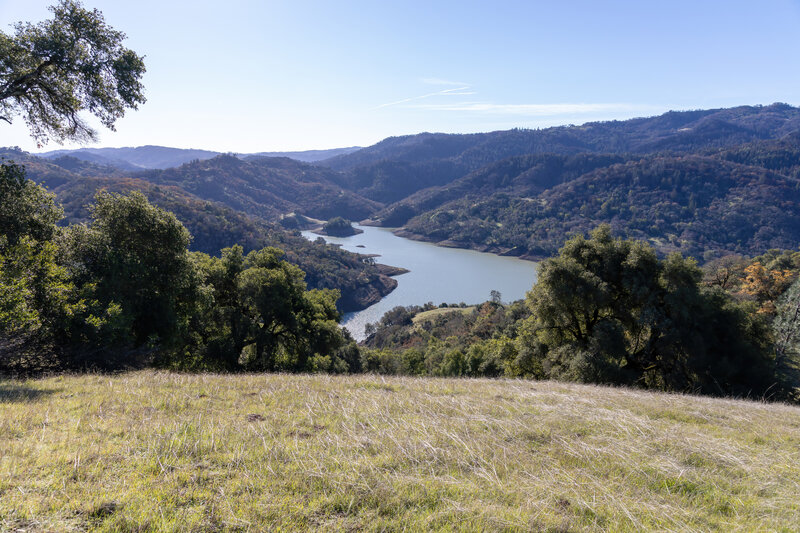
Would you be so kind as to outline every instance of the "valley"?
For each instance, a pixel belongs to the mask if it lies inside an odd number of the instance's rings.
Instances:
[[[363,310],[344,314],[341,325],[347,328],[357,341],[366,339],[365,328],[368,324],[377,323],[386,312],[397,306],[421,305],[431,301],[435,305],[464,302],[472,304],[488,300],[492,290],[498,290],[506,301],[520,300],[536,281],[536,264],[513,257],[506,257],[461,249],[448,248],[402,238],[396,235],[389,229],[365,226],[359,227],[363,233],[350,237],[324,237],[327,242],[337,245],[350,252],[375,255],[375,260],[408,269],[408,273],[397,276],[398,287],[377,303]],[[311,240],[318,238],[315,233],[306,231],[302,235]]]
[[[654,117],[532,130],[519,129],[476,134],[422,134],[389,138],[366,148],[349,150],[310,163],[283,157],[212,155],[171,168],[133,171],[111,164],[131,151],[107,151],[102,165],[80,152],[52,154],[47,158],[9,147],[1,155],[23,165],[29,178],[50,188],[65,211],[61,223],[78,236],[81,224],[95,217],[93,197],[122,203],[136,190],[144,194],[146,201],[172,212],[189,232],[189,257],[197,266],[196,281],[216,294],[208,311],[217,322],[237,308],[263,329],[267,327],[253,310],[231,300],[218,270],[224,263],[235,269],[300,267],[290,278],[315,291],[308,296],[335,303],[343,330],[328,338],[339,351],[308,353],[295,360],[268,359],[257,364],[275,368],[484,376],[500,375],[599,381],[594,373],[617,368],[603,380],[677,390],[690,386],[711,394],[748,390],[756,378],[741,375],[741,362],[715,369],[731,379],[721,386],[691,367],[691,358],[677,362],[680,372],[659,359],[660,342],[678,338],[657,324],[682,324],[688,314],[708,314],[709,323],[725,322],[732,330],[700,328],[695,334],[707,340],[680,340],[697,349],[697,365],[711,352],[726,360],[728,343],[739,343],[732,356],[745,358],[761,369],[758,380],[768,384],[770,371],[783,375],[782,394],[792,397],[793,364],[771,371],[777,360],[766,356],[770,320],[800,268],[800,118],[800,108],[777,104],[669,113]],[[573,302],[559,314],[572,324],[566,336],[542,341],[541,292]],[[223,321],[221,331],[239,332],[243,344],[230,346],[224,363],[210,352],[192,365],[247,369],[245,330]],[[548,345],[572,339],[593,358],[588,367]],[[530,292],[542,270],[534,263],[572,265],[542,288]],[[587,283],[601,294],[613,287],[614,296],[600,296],[593,314],[576,315],[575,307],[591,303],[574,297],[588,294]],[[439,314],[418,328],[412,321],[417,314],[437,308],[472,307],[472,312]],[[588,246],[605,259],[591,261],[590,256],[559,257],[574,247]],[[593,339],[609,333],[595,323],[611,320],[627,321],[614,326],[620,340]],[[609,277],[615,270],[644,284],[633,292],[623,280]],[[184,151],[160,147],[159,157],[181,157]],[[241,306],[212,312],[215,300]],[[633,303],[613,313],[609,307],[627,297]],[[595,368],[598,352],[609,358],[607,369]],[[655,335],[637,350],[639,335]],[[310,229],[344,236],[321,236]]]
[[[59,151],[38,155],[5,148],[2,157],[24,164],[30,177],[54,191],[65,208],[65,222],[80,222],[88,217],[87,207],[96,191],[143,191],[151,201],[176,213],[193,235],[192,248],[212,254],[237,242],[247,250],[270,244],[284,248],[289,259],[307,272],[309,286],[341,290],[340,310],[351,313],[373,305],[396,287],[397,281],[351,255],[303,241],[296,231],[306,229],[310,219],[324,220],[339,217],[393,230],[399,236],[441,245],[536,260],[552,256],[569,236],[607,222],[618,235],[647,241],[662,255],[677,251],[703,263],[734,254],[752,256],[775,248],[796,250],[800,243],[800,150],[796,131],[800,131],[800,109],[781,104],[671,113],[655,117],[533,130],[512,130],[468,135],[424,134],[390,138],[368,148],[313,152],[312,163],[288,158],[189,151],[160,147]],[[142,169],[136,165],[164,166],[188,157],[196,158],[177,167]],[[451,294],[449,304],[470,298]]]
[[[399,236],[446,246],[538,260],[551,256],[571,234],[587,231],[606,222],[621,236],[646,240],[661,254],[677,251],[694,257],[701,263],[732,254],[755,255],[774,248],[795,249],[800,245],[800,154],[795,132],[800,130],[800,110],[780,103],[769,106],[668,113],[657,117],[538,130],[516,130],[467,135],[422,134],[388,139],[368,148],[314,153],[313,162],[257,155],[240,156],[157,147],[55,151],[40,156],[5,148],[2,157],[24,164],[30,177],[54,191],[65,208],[65,222],[85,221],[92,196],[99,190],[118,191],[142,190],[156,204],[175,212],[193,235],[192,248],[212,254],[237,242],[247,250],[270,244],[284,248],[289,259],[305,269],[311,287],[340,289],[340,309],[350,313],[373,305],[396,288],[397,281],[345,252],[319,248],[298,238],[304,223],[283,217],[288,214],[323,220],[338,217],[391,228]],[[141,165],[161,167],[188,157],[195,158],[178,167],[141,169]],[[472,298],[448,293],[449,304]]]
[[[577,7],[556,2],[97,2],[93,0],[0,1],[5,27],[0,29],[0,531],[184,532],[335,531],[706,532],[796,531],[800,520],[800,79],[796,38],[800,10],[786,2],[585,3]]]
[[[662,255],[676,250],[703,262],[729,254],[755,255],[771,248],[796,248],[800,243],[800,150],[796,131],[800,131],[800,110],[784,104],[670,113],[654,117],[533,130],[512,130],[469,135],[423,134],[390,138],[375,145],[307,163],[284,158],[220,155],[171,169],[130,172],[123,165],[99,167],[83,151],[63,152],[40,162],[52,169],[39,179],[57,188],[67,180],[51,170],[59,165],[81,176],[106,176],[143,182],[158,187],[172,187],[261,220],[275,221],[291,211],[323,220],[338,216],[372,225],[396,228],[399,235],[445,245],[537,259],[551,256],[568,236],[608,222],[620,235],[649,241]],[[118,151],[113,157],[122,157],[128,152]],[[87,158],[79,163],[69,158]]]

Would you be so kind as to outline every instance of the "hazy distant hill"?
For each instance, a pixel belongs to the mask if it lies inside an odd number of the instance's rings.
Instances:
[[[112,148],[85,148],[69,150],[55,150],[41,153],[36,155],[47,158],[53,158],[68,156],[101,165],[114,167],[122,170],[133,171],[147,169],[164,169],[174,167],[197,160],[204,160],[219,156],[223,152],[194,149],[183,149],[159,146],[142,146],[138,147]],[[288,152],[262,152],[250,154],[235,154],[239,157],[246,159],[254,157],[286,157],[305,162],[313,162],[354,152],[361,147],[348,147],[325,150],[315,150]]]
[[[260,152],[249,154],[244,154],[241,156],[245,158],[252,157],[284,157],[304,162],[317,162],[341,155],[345,155],[361,149],[363,147],[345,147],[339,148],[320,150],[292,151],[284,152]]]
[[[147,145],[149,146],[114,148],[85,148],[74,150],[56,150],[37,154],[47,158],[69,155],[81,159],[122,168],[126,170],[159,169],[177,166],[195,160],[208,159],[217,156],[220,152],[192,149],[184,149]]]
[[[126,171],[132,171],[141,170],[144,168],[122,159],[118,159],[89,151],[91,149],[82,149],[80,150],[60,150],[47,153],[47,155],[41,154],[42,156],[52,160],[56,160],[68,158],[79,161],[105,167]]]

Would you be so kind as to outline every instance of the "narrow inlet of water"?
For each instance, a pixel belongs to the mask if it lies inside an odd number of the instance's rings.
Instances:
[[[448,248],[396,236],[391,229],[366,226],[355,226],[364,233],[344,238],[324,236],[325,242],[341,245],[343,249],[360,254],[377,254],[376,262],[408,269],[410,272],[396,277],[398,287],[377,303],[364,310],[345,314],[342,323],[358,341],[365,339],[364,328],[367,324],[379,321],[385,312],[397,306],[422,305],[431,301],[437,306],[442,303],[459,303],[474,304],[488,300],[492,290],[500,291],[504,303],[522,298],[536,280],[536,263],[516,258],[462,249]],[[305,230],[302,235],[310,240],[314,240],[321,236]]]

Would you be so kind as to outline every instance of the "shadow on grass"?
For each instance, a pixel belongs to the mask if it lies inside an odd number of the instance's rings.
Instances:
[[[0,404],[9,403],[24,403],[33,402],[43,397],[51,394],[57,392],[57,389],[38,389],[23,385],[5,382],[0,381]]]

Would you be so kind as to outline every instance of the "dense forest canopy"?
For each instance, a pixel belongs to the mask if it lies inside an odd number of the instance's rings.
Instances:
[[[192,236],[173,214],[153,205],[138,190],[125,195],[100,191],[95,197],[88,224],[56,225],[63,213],[51,194],[25,178],[23,168],[10,164],[0,165],[0,304],[0,371],[11,372],[74,369],[115,369],[151,364],[180,368],[234,370],[349,370],[346,346],[353,343],[338,326],[337,291],[330,289],[307,289],[304,271],[284,259],[284,251],[269,246],[245,255],[240,245],[223,249],[220,258],[187,249]]]

